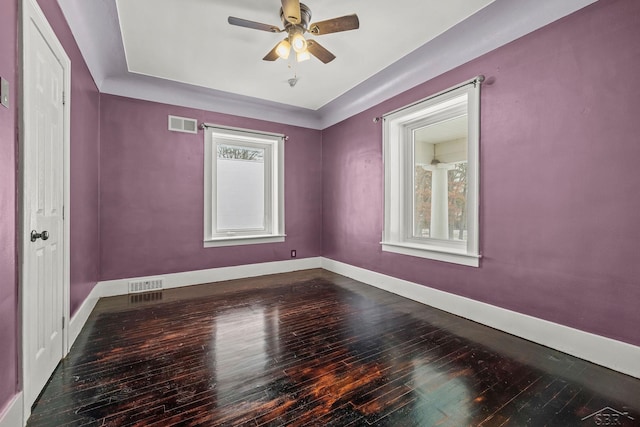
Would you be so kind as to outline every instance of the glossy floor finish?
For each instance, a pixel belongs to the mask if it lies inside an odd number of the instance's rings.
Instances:
[[[546,426],[640,425],[640,381],[428,307],[323,270],[300,272],[171,290],[160,293],[101,299],[67,358],[61,363],[35,406],[28,426],[325,426]]]

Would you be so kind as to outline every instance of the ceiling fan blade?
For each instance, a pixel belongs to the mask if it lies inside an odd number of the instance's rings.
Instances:
[[[278,27],[271,25],[248,20],[229,16],[228,21],[229,24],[247,28],[255,29],[264,31],[277,33],[282,32]]]
[[[312,23],[309,27],[309,32],[315,35],[320,35],[351,30],[358,29],[359,27],[359,20],[357,14],[353,14],[318,22]]]
[[[325,64],[330,62],[336,58],[333,54],[318,43],[313,40],[307,40],[307,50]]]
[[[263,59],[263,60],[268,61],[274,61],[278,59],[280,57],[279,56],[276,51],[279,44],[279,42]]]
[[[296,25],[301,23],[301,11],[300,4],[299,0],[281,0],[282,8],[285,20],[290,23]]]

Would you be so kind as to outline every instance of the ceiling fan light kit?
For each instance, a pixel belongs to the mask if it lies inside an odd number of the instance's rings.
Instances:
[[[290,42],[292,46],[296,53],[300,53],[306,51],[307,47],[307,42],[303,35],[301,31],[297,30],[294,34],[293,30],[290,34],[291,41]]]
[[[287,59],[292,49],[296,54],[296,60],[299,62],[307,60],[313,55],[325,64],[335,59],[334,55],[314,40],[308,40],[303,36],[307,32],[315,36],[357,29],[359,28],[359,21],[356,14],[349,15],[309,24],[311,17],[311,11],[308,6],[299,2],[299,0],[281,0],[282,6],[280,10],[280,16],[285,29],[280,29],[275,26],[229,16],[228,20],[229,24],[254,29],[271,32],[287,32],[287,37],[276,45],[262,60],[273,61],[279,58]]]
[[[283,59],[287,59],[289,57],[291,48],[291,44],[289,43],[288,39],[284,39],[278,44],[276,48],[276,52],[279,57]]]
[[[296,58],[297,62],[302,62],[310,59],[311,57],[310,53],[308,51],[304,50],[305,51],[297,52],[296,54]]]

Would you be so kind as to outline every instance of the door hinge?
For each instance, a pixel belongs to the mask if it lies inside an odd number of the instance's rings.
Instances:
[[[62,219],[64,222],[65,218],[65,207],[63,204],[62,209]]]
[[[65,105],[66,103],[66,92],[64,91],[62,91],[62,104]]]
[[[64,331],[65,325],[65,319],[63,315],[62,320],[62,328]]]

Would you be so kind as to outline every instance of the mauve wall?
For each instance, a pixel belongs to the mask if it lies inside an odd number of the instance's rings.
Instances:
[[[640,247],[640,167],[640,85],[636,84],[640,65],[640,3],[636,0],[600,1],[591,6],[323,131],[323,255],[329,258],[640,346],[640,263],[637,258]],[[481,268],[473,268],[382,252],[379,243],[383,224],[383,179],[381,125],[372,123],[372,118],[457,84],[478,74],[485,74],[493,83],[487,82],[482,88],[481,115]]]
[[[100,98],[97,88],[57,2],[50,0],[37,0],[40,6],[71,61],[71,125],[70,218],[71,222],[70,239],[70,307],[72,316],[82,303],[98,280],[99,272],[99,109]]]
[[[296,249],[299,258],[320,256],[322,244],[321,147],[321,132],[298,127],[103,94],[101,100],[101,208],[100,215],[101,237],[101,280],[108,280],[290,259],[290,249]],[[198,123],[204,122],[286,134],[290,138],[285,143],[285,214],[286,242],[279,243],[203,249],[203,206],[204,140],[202,130],[197,135],[167,131],[168,114],[198,119]]]
[[[16,193],[17,89],[18,85],[17,72],[17,16],[18,4],[17,0],[0,0],[0,7],[0,62],[0,76],[10,82],[10,108],[0,107],[0,344],[0,414],[17,391],[18,373],[17,367],[18,319],[18,302],[16,256]]]

